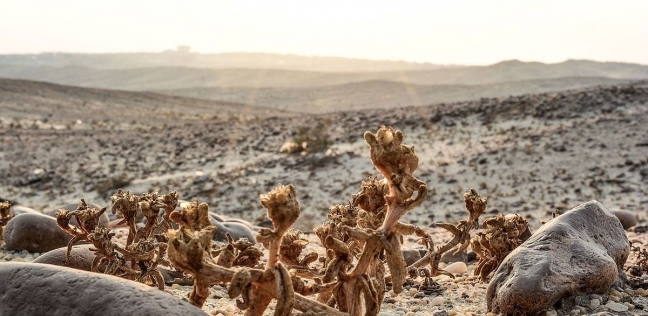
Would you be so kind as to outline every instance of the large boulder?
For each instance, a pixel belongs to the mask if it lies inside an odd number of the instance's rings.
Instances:
[[[4,230],[3,237],[7,250],[14,250],[19,251],[26,250],[30,252],[46,252],[61,247],[66,246],[72,237],[58,226],[55,219],[46,215],[35,213],[25,213],[16,216],[9,221]]]
[[[533,315],[546,310],[562,300],[580,294],[605,293],[615,282],[626,279],[622,268],[629,254],[630,245],[623,228],[617,217],[597,201],[590,201],[575,208],[546,223],[525,242],[507,256],[494,274],[487,289],[487,303],[489,312],[517,315]]]
[[[117,315],[199,315],[203,316],[207,314],[198,308],[182,300],[150,286],[112,276],[44,264],[30,263],[11,263],[0,264],[0,315],[21,315],[25,316],[38,315]]]

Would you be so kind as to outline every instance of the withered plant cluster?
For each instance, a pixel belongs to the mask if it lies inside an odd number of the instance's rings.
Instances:
[[[106,208],[98,209],[91,207],[82,198],[76,210],[72,211],[61,209],[57,212],[57,222],[59,226],[73,237],[68,244],[66,255],[67,263],[73,245],[80,241],[87,241],[94,246],[95,258],[91,267],[92,271],[118,276],[144,283],[156,285],[159,289],[163,290],[165,285],[162,275],[158,267],[159,264],[169,265],[165,255],[168,241],[166,233],[171,228],[170,215],[175,209],[178,203],[178,195],[174,190],[166,195],[159,196],[155,193],[144,193],[141,197],[119,189],[111,198],[112,213],[118,212],[123,220],[117,225],[126,224],[128,228],[128,236],[125,246],[112,240],[116,233],[107,228],[100,225],[100,218],[105,213]],[[137,228],[136,224],[139,217],[145,219],[143,227]],[[76,219],[76,224],[71,224],[72,219]]]
[[[119,190],[112,198],[112,211],[119,213],[129,230],[126,245],[121,245],[111,240],[115,233],[99,225],[99,219],[106,209],[92,209],[82,199],[76,211],[59,210],[58,224],[73,237],[68,248],[68,257],[73,243],[86,239],[97,249],[92,269],[155,285],[163,290],[164,284],[157,265],[163,264],[181,270],[193,280],[193,289],[189,296],[189,303],[202,307],[210,294],[209,287],[216,284],[227,284],[229,297],[237,300],[237,306],[249,316],[262,315],[272,301],[276,300],[275,315],[291,315],[294,309],[306,315],[378,315],[385,291],[390,287],[397,294],[401,292],[407,277],[424,277],[422,286],[432,286],[434,276],[452,274],[439,268],[441,256],[450,251],[457,253],[465,251],[471,244],[470,231],[478,226],[479,217],[484,213],[487,201],[472,189],[463,196],[469,218],[456,224],[440,223],[434,224],[449,231],[453,238],[438,248],[423,228],[401,222],[401,217],[424,201],[428,193],[428,185],[414,176],[419,161],[413,147],[403,144],[403,132],[382,126],[376,133],[366,132],[363,137],[369,146],[371,161],[382,177],[372,177],[362,182],[359,192],[352,196],[348,204],[331,206],[327,221],[314,230],[326,250],[322,257],[315,251],[303,253],[309,242],[292,226],[301,213],[294,185],[280,185],[259,197],[274,228],[261,228],[255,237],[269,253],[265,264],[261,263],[264,252],[246,239],[233,240],[228,234],[226,245],[213,245],[212,241],[216,228],[210,221],[208,205],[197,201],[178,209],[178,195],[175,191],[159,197],[155,192],[138,196]],[[514,227],[504,218],[499,231],[499,221],[493,218],[485,227],[486,231],[473,240],[472,247],[479,247],[480,271],[487,271],[499,262],[504,250],[494,243],[502,233],[512,240],[518,237],[516,231],[523,230],[518,219],[512,220]],[[415,235],[428,250],[421,259],[409,266],[405,262],[401,248],[404,235]],[[69,224],[74,216],[78,225]],[[143,219],[144,223],[138,228],[138,221]]]
[[[0,246],[2,243],[4,227],[13,216],[11,214],[11,204],[8,202],[0,202]]]
[[[262,268],[244,267],[235,270],[229,267],[232,256],[229,252],[237,247],[230,242],[215,258],[210,250],[214,228],[206,221],[207,209],[196,215],[182,215],[192,220],[180,221],[180,229],[169,231],[168,259],[176,267],[193,276],[194,286],[188,301],[202,307],[209,294],[209,287],[214,284],[228,283],[229,298],[239,298],[236,306],[246,311],[245,315],[261,315],[273,299],[277,301],[274,315],[291,315],[293,308],[307,315],[377,315],[389,283],[396,294],[401,292],[409,272],[429,278],[442,274],[453,275],[438,268],[441,256],[454,248],[460,253],[470,245],[470,230],[477,225],[478,219],[485,209],[486,201],[473,190],[463,195],[470,218],[456,225],[445,223],[436,224],[453,233],[453,240],[437,249],[430,237],[422,228],[400,222],[401,217],[424,201],[428,193],[427,185],[413,175],[418,166],[418,159],[413,147],[403,144],[403,133],[390,127],[381,127],[375,135],[367,131],[364,137],[369,146],[371,160],[383,177],[367,179],[348,205],[336,205],[329,208],[328,221],[314,230],[326,249],[326,255],[322,259],[316,252],[302,253],[308,242],[302,238],[300,232],[292,228],[300,213],[295,187],[280,185],[267,194],[261,195],[261,202],[273,224],[273,229],[263,228],[256,237],[270,253],[267,262]],[[402,235],[417,235],[428,248],[428,254],[408,268],[401,252]],[[311,300],[308,295],[318,295]]]
[[[631,246],[631,250],[636,256],[635,260],[633,264],[629,266],[629,271],[632,276],[639,277],[643,275],[648,273],[648,250],[642,248],[638,246]]]
[[[528,221],[517,214],[509,214],[507,215],[499,214],[485,220],[483,223],[484,230],[476,235],[471,242],[471,248],[477,254],[479,261],[474,271],[474,275],[479,275],[483,281],[488,280],[489,276],[501,263],[508,254],[530,237],[528,229]]]

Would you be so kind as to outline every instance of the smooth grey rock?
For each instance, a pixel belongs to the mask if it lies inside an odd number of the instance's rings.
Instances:
[[[11,206],[11,213],[14,215],[18,215],[28,213],[34,213],[41,214],[40,212],[31,208],[19,205],[14,205],[16,206]]]
[[[56,218],[56,214],[59,209],[65,209],[69,211],[73,211],[77,209],[79,203],[70,203],[70,204],[45,211],[44,210],[43,214]],[[99,224],[104,227],[107,227],[110,221],[108,214],[109,212],[108,210],[101,215]],[[101,209],[102,207],[97,204],[93,203],[89,203],[87,204],[93,208]],[[73,225],[78,225],[76,218],[72,217],[70,224]]]
[[[211,212],[209,214],[211,217],[219,222],[225,223],[226,222],[233,222],[242,224],[246,226],[251,229],[255,228],[254,227],[250,222],[239,218],[231,217]]]
[[[226,223],[230,222],[234,223],[238,223],[246,226],[250,229],[253,229],[254,226],[249,222],[245,220],[237,218],[235,218],[227,217],[224,222]]]
[[[65,266],[71,268],[87,271],[91,271],[92,263],[95,257],[94,251],[89,250],[94,247],[88,243],[83,245],[77,245],[73,246],[67,265],[65,263],[65,255],[67,251],[67,246],[55,249],[43,254],[34,260],[33,263],[39,263],[60,266]]]
[[[167,293],[146,285],[113,276],[101,274],[44,264],[30,263],[10,263],[0,264],[0,315],[19,315],[26,316],[47,315],[51,316],[66,315],[104,315],[108,316],[139,315],[208,315],[200,309]]]
[[[534,235],[508,255],[496,271],[487,288],[487,303],[489,312],[508,314],[519,314],[519,310],[529,314],[539,313],[553,306],[560,300],[574,295],[594,293],[604,293],[618,280],[625,280],[625,275],[622,269],[630,250],[629,242],[619,220],[607,209],[597,201],[591,201],[577,207],[550,221],[537,230]]]
[[[7,250],[13,250],[35,252],[43,253],[60,247],[67,246],[71,236],[60,228],[57,224],[55,219],[46,215],[34,213],[24,213],[16,216],[9,221],[6,226],[3,235]]]
[[[634,213],[629,211],[623,210],[612,210],[612,213],[618,218],[622,225],[625,230],[626,230],[637,225],[638,223],[637,215]]]
[[[256,240],[252,231],[249,227],[243,224],[235,222],[219,222],[210,212],[210,220],[213,225],[217,227],[213,240],[223,242],[227,242],[226,235],[224,234],[229,233],[231,237],[235,240],[242,238],[248,238],[251,242],[256,243]]]

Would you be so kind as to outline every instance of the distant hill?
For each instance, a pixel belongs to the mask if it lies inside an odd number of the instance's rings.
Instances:
[[[479,85],[528,80],[585,77],[594,77],[616,79],[648,79],[648,66],[623,63],[603,63],[599,62],[570,60],[562,63],[548,64],[531,62],[509,61],[487,66],[477,66],[449,69],[343,73],[281,70],[275,69],[218,69],[167,67],[127,69],[102,69],[78,66],[62,67],[0,64],[0,77],[17,79],[36,80],[76,86],[126,90],[163,90],[208,87],[299,88],[328,86],[369,81],[388,81],[422,85]]]
[[[222,106],[223,112],[239,110],[237,106],[216,105],[213,101],[248,104],[239,108],[245,111],[258,112],[261,108],[297,112],[318,113],[354,109],[383,108],[459,101],[480,98],[555,91],[597,85],[613,84],[633,80],[648,79],[648,66],[639,64],[574,60],[551,64],[510,60],[486,66],[443,66],[395,61],[379,61],[341,58],[249,53],[205,54],[172,51],[163,53],[0,55],[0,78],[39,81],[86,88],[120,90],[120,92],[94,91],[91,95],[107,94],[111,98],[120,98],[118,103],[128,104],[127,97],[138,99],[145,97],[162,108],[173,99],[157,94],[127,95],[125,91],[147,91],[212,101],[183,101],[187,104],[202,104],[207,112]],[[72,99],[79,101],[84,92],[67,87]],[[35,99],[27,93],[22,98],[31,98],[28,103],[33,103]]]
[[[349,110],[356,110],[380,108],[392,108],[416,105],[425,105],[444,102],[450,102],[471,100],[483,97],[505,97],[511,95],[557,91],[600,85],[616,84],[628,81],[623,79],[613,79],[601,77],[569,77],[553,79],[538,79],[478,85],[419,85],[387,81],[369,81],[330,86],[303,88],[247,88],[243,87],[225,88],[196,88],[158,91],[166,94],[243,103],[280,109],[312,113],[319,113]]]
[[[228,115],[246,115],[262,117],[272,115],[288,115],[279,111],[236,103],[215,101],[165,95],[148,92],[137,92],[81,88],[41,82],[18,80],[0,79],[0,116],[9,119],[45,119],[59,121],[91,120],[120,122],[130,122],[134,120],[147,120],[147,126],[152,121],[160,123],[186,119],[207,119],[220,117],[227,119]]]
[[[286,54],[252,53],[231,53],[207,54],[173,51],[168,51],[160,53],[120,53],[102,54],[50,53],[15,55],[0,55],[0,64],[7,65],[64,67],[75,66],[108,69],[121,69],[171,67],[222,69],[242,68],[247,69],[276,69],[306,71],[349,72],[396,71],[411,70],[426,70],[462,67],[455,65],[441,65],[400,61],[355,59],[335,57],[305,56]]]

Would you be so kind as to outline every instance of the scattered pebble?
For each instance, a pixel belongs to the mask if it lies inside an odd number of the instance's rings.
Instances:
[[[613,302],[609,302],[604,306],[607,308],[613,311],[619,312],[628,311],[629,307],[625,305],[620,303]]]

